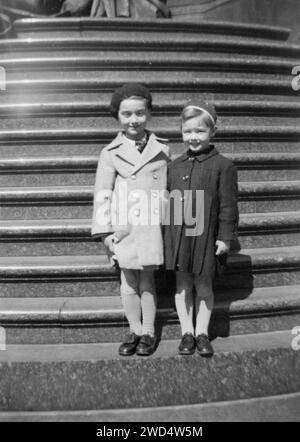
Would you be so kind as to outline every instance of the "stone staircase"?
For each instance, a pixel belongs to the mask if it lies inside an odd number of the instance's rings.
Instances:
[[[300,352],[291,349],[292,328],[300,324],[299,165],[300,111],[299,94],[292,89],[292,68],[299,63],[300,47],[287,43],[288,29],[218,22],[182,23],[169,20],[144,21],[96,19],[29,19],[15,22],[16,39],[0,41],[0,65],[7,69],[7,88],[0,95],[0,325],[5,328],[7,348],[0,356],[0,420],[34,419],[38,420],[145,419],[146,415],[158,420],[189,420],[187,415],[207,420],[228,419],[280,420],[284,416],[292,416],[300,401],[299,386]],[[148,359],[117,357],[117,347],[128,329],[120,303],[118,275],[109,266],[102,245],[91,241],[90,235],[93,183],[100,150],[116,134],[117,124],[109,115],[108,106],[112,90],[127,81],[142,81],[152,89],[155,104],[151,126],[162,136],[169,138],[174,158],[182,151],[178,120],[180,109],[187,98],[200,95],[215,103],[219,116],[219,128],[216,140],[216,147],[238,166],[240,222],[238,241],[230,257],[226,276],[216,281],[216,301],[211,328],[217,355],[210,361],[199,357],[181,358],[176,354],[180,331],[172,297],[173,280],[169,275],[157,275],[160,294],[157,326],[161,341],[157,352]]]

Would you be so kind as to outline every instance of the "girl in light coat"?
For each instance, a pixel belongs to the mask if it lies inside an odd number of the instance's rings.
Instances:
[[[161,228],[163,205],[162,194],[166,188],[167,164],[169,160],[169,149],[163,140],[148,132],[146,127],[151,115],[152,101],[151,94],[145,86],[131,82],[116,90],[111,101],[111,113],[118,119],[122,130],[112,142],[101,151],[97,172],[95,187],[92,235],[103,239],[106,246],[115,256],[121,269],[121,295],[125,314],[129,323],[131,333],[119,348],[119,355],[150,355],[155,349],[157,340],[155,334],[154,325],[157,303],[154,279],[154,270],[164,262],[163,242]]]

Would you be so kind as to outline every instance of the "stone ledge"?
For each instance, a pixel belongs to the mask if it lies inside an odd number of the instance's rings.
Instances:
[[[28,155],[23,158],[12,156],[3,156],[0,160],[0,172],[4,171],[19,172],[59,171],[64,172],[74,171],[78,172],[83,171],[91,171],[95,172],[99,159],[99,155],[80,155],[67,156],[59,155],[55,156],[45,155]],[[238,168],[244,168],[256,166],[259,167],[289,167],[298,168],[300,161],[300,154],[296,152],[292,153],[287,152],[277,153],[272,152],[268,153],[225,153],[223,155],[231,160],[236,164]],[[176,159],[181,154],[174,154],[171,158]]]
[[[52,219],[50,220],[14,220],[0,221],[0,240],[9,239],[20,239],[24,240],[25,238],[38,239],[49,238],[53,239],[58,238],[80,238],[92,241],[91,234],[91,219]],[[288,212],[274,212],[241,214],[239,222],[239,232],[242,234],[246,232],[289,230],[298,228],[300,221],[300,213],[297,211],[292,211]]]
[[[40,50],[44,50],[48,51],[69,49],[76,50],[98,49],[123,51],[143,49],[143,51],[160,50],[176,51],[201,50],[216,52],[224,52],[245,53],[261,55],[273,55],[283,57],[298,57],[300,53],[300,45],[295,45],[284,43],[261,41],[253,39],[248,41],[239,37],[215,36],[203,36],[199,35],[191,36],[187,34],[178,36],[177,31],[175,36],[170,36],[162,34],[149,36],[145,35],[142,39],[137,39],[134,31],[126,36],[116,34],[109,36],[86,37],[36,38],[31,38],[7,39],[0,41],[0,52],[14,52],[21,51],[28,52]]]
[[[61,186],[35,187],[0,187],[0,199],[1,203],[25,203],[62,202],[71,201],[91,203],[93,196],[93,186]],[[238,183],[239,196],[242,198],[250,198],[255,199],[262,196],[269,197],[273,197],[298,195],[300,185],[300,181],[260,181],[248,182],[244,181]]]
[[[249,36],[282,40],[286,40],[289,37],[290,29],[282,27],[267,26],[252,24],[236,23],[217,21],[190,22],[188,23],[166,19],[146,20],[135,20],[131,19],[129,23],[125,20],[119,19],[83,18],[54,19],[44,18],[42,19],[23,19],[14,21],[14,29],[18,32],[33,32],[40,31],[47,32],[53,30],[70,29],[82,32],[89,29],[106,30],[130,30],[134,27],[135,30],[150,31],[156,30],[160,32],[181,31],[187,32],[216,33]]]
[[[190,357],[181,357],[177,355],[178,341],[162,341],[154,355],[144,359],[136,356],[125,358],[117,355],[118,344],[36,345],[8,346],[6,351],[0,352],[0,387],[1,393],[0,410],[5,411],[22,411],[79,410],[133,408],[196,404],[208,402],[226,401],[299,392],[300,353],[291,349],[291,331],[276,332],[232,337],[214,341],[215,356],[207,361],[196,354]],[[131,374],[135,373],[134,382]]]
[[[187,80],[181,75],[181,78],[176,78],[171,81],[164,73],[159,79],[155,80],[149,78],[146,82],[151,91],[156,92],[174,92],[197,93],[199,89],[203,92],[214,92],[233,93],[235,92],[251,94],[284,94],[287,96],[296,96],[296,92],[292,89],[290,80],[259,79],[237,78],[212,78],[206,77]],[[132,72],[122,74],[122,80],[108,78],[104,79],[91,78],[87,79],[67,78],[69,79],[46,79],[40,80],[34,79],[6,81],[6,90],[1,94],[4,96],[13,93],[21,92],[24,94],[28,94],[44,92],[72,92],[76,93],[83,92],[111,92],[124,83],[132,81]],[[140,79],[137,72],[136,81],[145,81],[145,78]]]
[[[259,398],[244,399],[232,401],[216,402],[205,404],[185,405],[179,406],[132,409],[104,410],[69,411],[35,412],[0,412],[0,422],[299,422],[300,393],[293,393]]]
[[[104,279],[115,280],[117,277],[115,270],[111,268],[107,260],[106,256],[70,256],[50,256],[0,257],[0,279],[4,282],[19,280],[45,280],[49,279],[56,280],[89,280],[93,279],[100,280]],[[292,271],[298,270],[300,261],[300,246],[294,246],[292,247],[283,247],[244,249],[238,252],[232,252],[228,258],[228,267],[227,274],[234,274],[238,275],[244,272],[248,274],[269,272]]]
[[[50,298],[21,298],[1,298],[0,303],[1,307],[0,314],[0,322],[2,326],[16,324],[22,325],[29,324],[73,324],[77,323],[84,324],[92,323],[105,324],[113,323],[122,325],[124,321],[124,313],[120,296],[100,297],[92,297]],[[233,318],[246,317],[255,317],[264,314],[265,316],[277,314],[294,313],[300,312],[300,302],[299,297],[300,285],[253,289],[251,293],[242,290],[228,291],[216,291],[216,301],[213,314],[219,316],[225,315]],[[160,299],[157,320],[177,320],[177,315],[171,299]]]
[[[42,75],[43,71],[57,71],[62,70],[82,72],[90,70],[95,70],[104,71],[110,69],[122,69],[131,70],[135,69],[152,71],[164,69],[176,69],[179,71],[186,71],[190,70],[197,71],[211,70],[221,72],[246,72],[249,74],[258,73],[279,75],[280,74],[285,74],[290,76],[292,70],[295,65],[295,60],[260,59],[256,57],[237,57],[233,59],[231,54],[207,57],[206,55],[199,55],[195,54],[189,55],[173,53],[165,54],[161,53],[130,55],[124,53],[123,56],[113,54],[108,57],[101,55],[96,57],[91,55],[85,56],[68,56],[64,55],[55,57],[50,55],[42,57],[41,56],[22,58],[5,59],[1,60],[1,65],[6,69],[7,73],[37,72]]]
[[[100,130],[91,128],[85,129],[71,129],[29,130],[0,130],[0,143],[24,143],[35,142],[70,141],[95,141],[104,142],[110,140],[115,136],[117,131],[113,128]],[[216,135],[216,141],[221,141],[238,140],[242,141],[246,140],[255,141],[261,140],[266,141],[284,140],[299,141],[300,129],[298,126],[287,126],[283,127],[273,126],[252,126],[248,125],[242,126],[233,126],[221,126]],[[156,132],[158,135],[171,140],[181,140],[181,135],[177,128],[157,128]]]
[[[39,102],[33,103],[22,103],[0,104],[0,114],[2,117],[13,116],[50,116],[58,116],[75,115],[77,114],[86,116],[97,115],[109,115],[109,102],[92,102],[94,101],[78,102],[53,102],[43,103]],[[291,116],[295,117],[300,115],[300,103],[294,102],[276,101],[268,100],[264,101],[246,100],[230,100],[230,102],[222,100],[212,100],[215,106],[219,115],[260,115],[267,116],[271,115],[278,116]],[[171,115],[175,114],[178,115],[186,102],[186,100],[174,100],[170,103],[163,100],[154,105],[152,115]]]

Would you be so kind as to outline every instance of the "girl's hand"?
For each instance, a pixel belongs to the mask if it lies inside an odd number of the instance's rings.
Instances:
[[[104,240],[104,244],[106,248],[109,252],[114,253],[114,246],[115,238],[114,234],[110,234],[112,235],[108,235]]]
[[[124,230],[119,230],[121,231],[116,231],[114,234],[114,242],[115,244],[121,241],[124,237],[128,235],[128,231]]]
[[[217,248],[216,249],[215,255],[218,255],[216,256],[226,253],[228,253],[230,249],[230,243],[228,242],[224,242],[220,240],[217,240],[216,243],[215,242]]]
[[[106,250],[107,256],[111,266],[113,267],[117,267],[118,265],[117,257],[116,256],[114,250],[114,244],[116,241],[115,235],[113,234],[111,234],[104,239],[104,244],[106,248]]]

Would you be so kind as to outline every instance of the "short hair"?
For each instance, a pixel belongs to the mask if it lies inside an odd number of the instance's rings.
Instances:
[[[214,128],[216,124],[208,113],[207,111],[199,109],[199,108],[192,106],[186,106],[183,110],[181,114],[181,128],[183,123],[184,123],[188,120],[197,117],[202,117],[205,123],[210,129]]]

